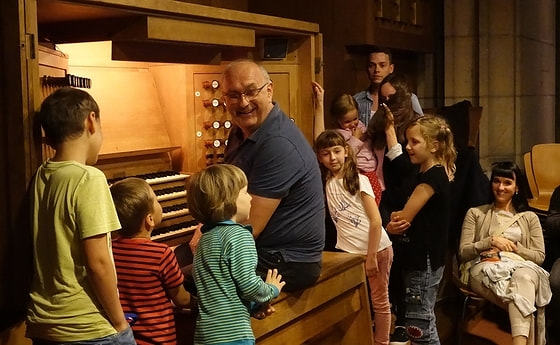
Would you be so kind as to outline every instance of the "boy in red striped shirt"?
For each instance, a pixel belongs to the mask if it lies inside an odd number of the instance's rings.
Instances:
[[[178,306],[187,306],[190,302],[190,296],[183,287],[184,278],[173,252],[166,244],[151,241],[150,237],[152,229],[162,221],[162,209],[151,187],[144,180],[137,178],[127,178],[112,185],[110,189],[122,228],[119,232],[119,237],[112,241],[112,247],[116,269],[120,301],[124,312],[137,314],[138,318],[132,327],[136,341],[139,345],[146,344],[176,344],[176,336],[173,306],[169,298]]]

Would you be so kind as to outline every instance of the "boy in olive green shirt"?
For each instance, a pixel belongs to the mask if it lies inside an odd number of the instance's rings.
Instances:
[[[63,88],[58,90],[44,100],[38,118],[45,133],[48,144],[56,150],[55,156],[41,165],[35,174],[30,188],[34,254],[34,273],[30,295],[31,303],[28,309],[27,326],[27,336],[33,339],[34,344],[84,343],[91,344],[136,344],[125,318],[118,297],[115,270],[110,248],[110,232],[120,229],[120,225],[105,177],[101,171],[89,165],[96,163],[102,142],[102,136],[98,105],[88,93],[77,89]]]

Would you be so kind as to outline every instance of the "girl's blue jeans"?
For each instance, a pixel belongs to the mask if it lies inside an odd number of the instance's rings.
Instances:
[[[439,337],[437,332],[436,323],[436,319],[434,310],[438,291],[439,284],[442,278],[444,267],[439,267],[435,270],[431,269],[429,256],[427,259],[427,270],[406,270],[403,272],[404,276],[405,294],[405,325],[412,344],[421,344],[440,345]]]

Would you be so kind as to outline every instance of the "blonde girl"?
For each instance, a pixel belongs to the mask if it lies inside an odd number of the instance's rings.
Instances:
[[[334,99],[331,105],[330,111],[338,127],[336,131],[342,135],[355,154],[357,167],[360,173],[364,174],[368,178],[376,196],[376,203],[379,205],[384,188],[377,175],[378,159],[370,146],[370,142],[367,138],[366,129],[365,125],[358,119],[358,105],[353,96],[347,94],[343,94]],[[324,94],[323,88],[317,82],[312,82],[312,86],[315,106],[315,138],[324,131],[324,108],[323,104]],[[382,149],[380,155],[383,155]]]
[[[424,116],[414,121],[406,130],[406,149],[411,162],[420,168],[415,180],[415,187],[403,210],[391,213],[391,222],[386,227],[391,234],[401,234],[405,235],[403,255],[404,264],[403,277],[405,288],[405,326],[409,337],[414,344],[439,344],[434,309],[438,287],[442,277],[449,222],[450,182],[454,177],[456,153],[453,142],[453,136],[447,123],[443,119],[432,116]],[[393,226],[403,220],[410,225],[409,227]]]
[[[325,192],[330,213],[337,230],[337,241],[336,248],[351,253],[366,255],[366,272],[371,290],[371,299],[375,315],[375,345],[388,344],[391,319],[388,291],[389,274],[393,256],[392,246],[387,234],[382,227],[380,215],[375,200],[376,196],[367,177],[359,173],[352,150],[342,135],[334,130],[327,130],[319,135],[315,143],[315,149],[325,180]]]

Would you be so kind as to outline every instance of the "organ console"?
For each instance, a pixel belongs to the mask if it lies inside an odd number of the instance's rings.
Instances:
[[[213,80],[211,81],[204,81],[202,85],[203,85],[203,88],[208,89],[212,89],[216,90],[219,88],[220,84],[217,80]]]
[[[216,108],[223,104],[222,103],[219,99],[215,98],[214,98],[210,100],[204,100],[202,101],[204,106],[209,108],[211,107]]]
[[[132,177],[143,178],[152,188],[156,196],[162,207],[162,222],[153,230],[151,239],[159,242],[163,242],[172,247],[189,241],[198,224],[192,217],[188,209],[187,201],[186,183],[189,175],[176,172],[171,170],[136,175]],[[109,185],[123,178],[117,178],[108,180]]]
[[[220,121],[205,121],[203,126],[204,126],[205,129],[218,129],[222,126],[221,125]],[[224,123],[224,127],[225,129],[225,125]]]

